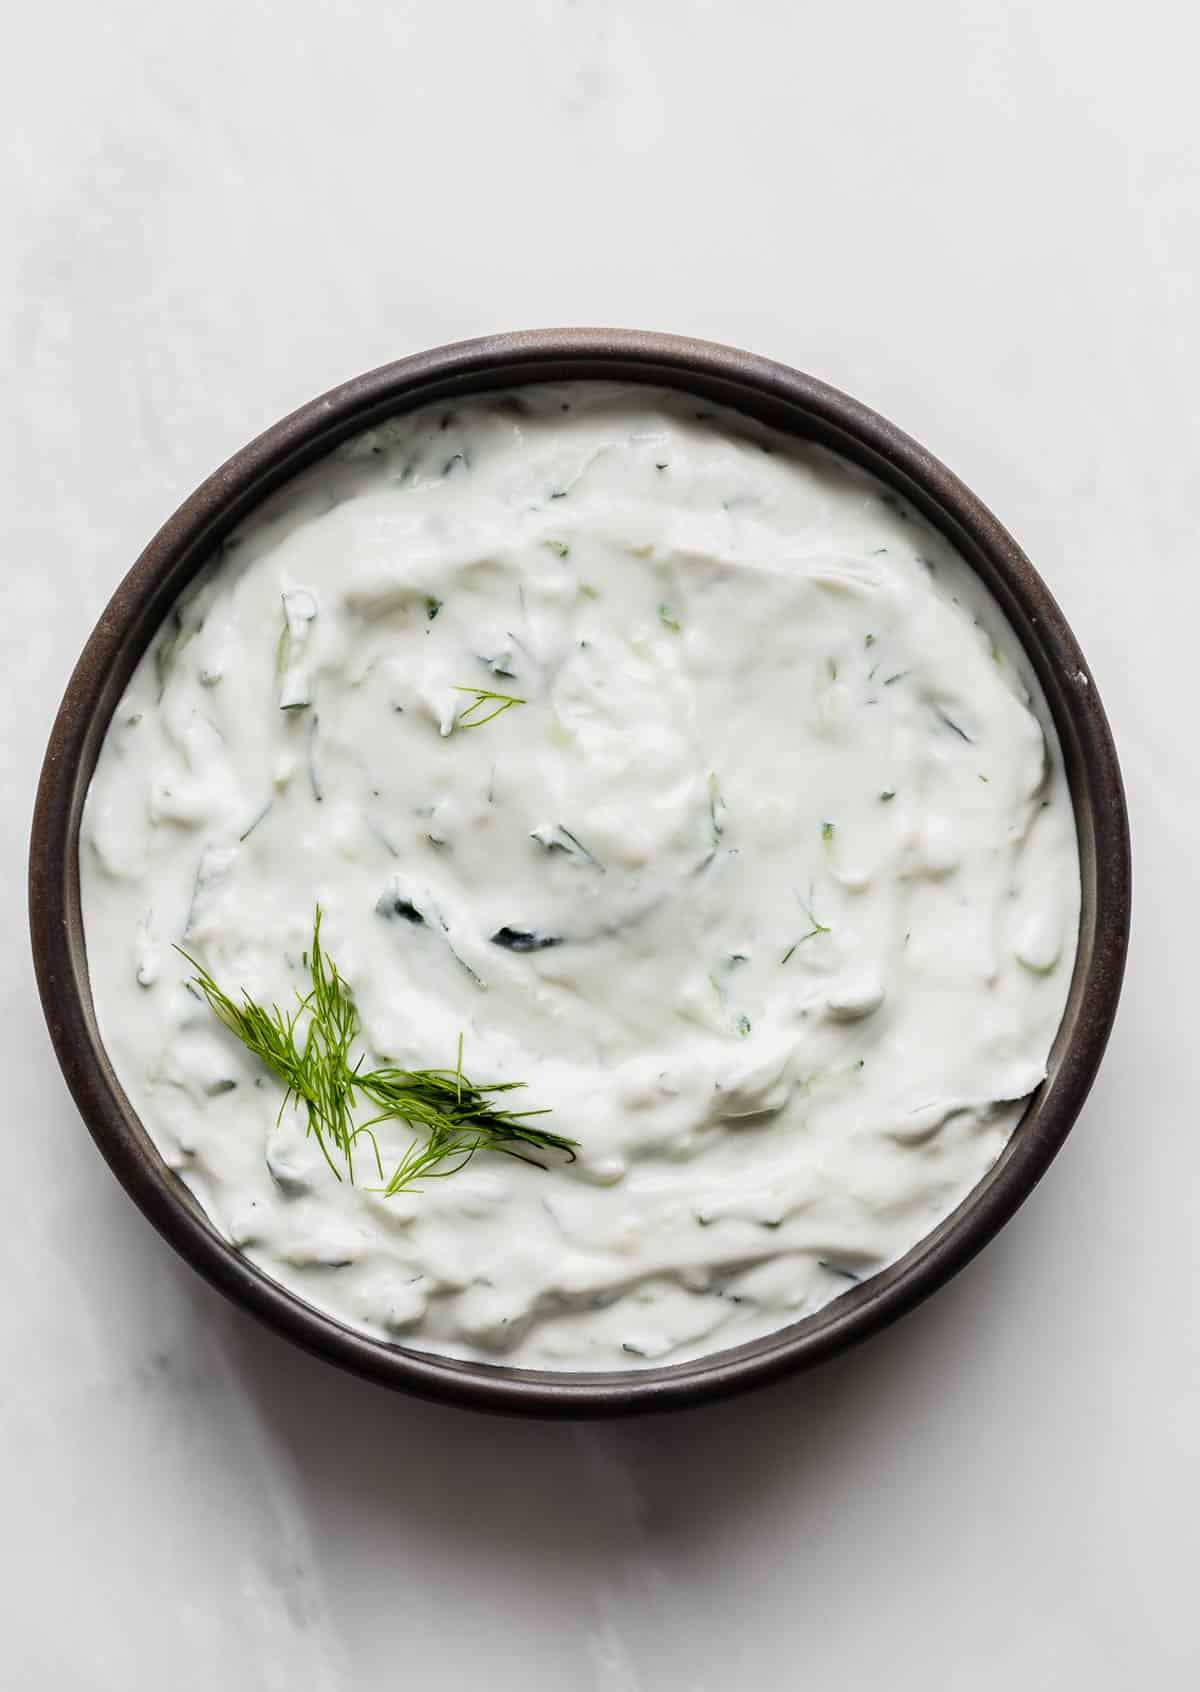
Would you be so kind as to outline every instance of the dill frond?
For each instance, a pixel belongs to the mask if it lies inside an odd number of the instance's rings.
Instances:
[[[461,1034],[454,1069],[405,1070],[390,1064],[367,1071],[362,1054],[352,1062],[351,1051],[361,1031],[351,990],[320,943],[321,909],[315,911],[312,944],[305,958],[311,985],[290,1014],[257,1004],[244,989],[240,1003],[231,997],[195,959],[177,947],[195,972],[192,981],[219,1022],[281,1081],[286,1089],[279,1116],[292,1101],[305,1109],[307,1133],[315,1139],[334,1176],[354,1181],[354,1146],[361,1136],[371,1145],[382,1192],[388,1197],[411,1188],[417,1179],[455,1174],[480,1150],[496,1151],[543,1169],[547,1166],[533,1153],[558,1153],[573,1162],[577,1141],[530,1124],[548,1110],[507,1111],[496,1097],[523,1087],[521,1082],[476,1084],[463,1075]],[[374,1128],[385,1122],[401,1122],[416,1135],[389,1177],[385,1172]],[[361,1123],[355,1121],[356,1096],[374,1113]]]
[[[456,685],[453,690],[473,695],[473,702],[455,718],[453,728],[474,728],[490,722],[513,706],[528,703],[525,698],[473,687]],[[473,715],[489,704],[494,704],[495,708],[483,716]]]

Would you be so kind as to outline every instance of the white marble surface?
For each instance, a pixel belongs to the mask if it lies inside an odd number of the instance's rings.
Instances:
[[[760,1687],[1173,1690],[1198,1684],[1194,1578],[1200,1543],[1200,1152],[1195,1099],[1200,805],[1194,773],[1200,232],[1194,125],[1195,27],[1177,0],[1117,8],[1076,1],[683,4],[681,0],[465,0],[448,5],[46,0],[11,24],[0,69],[5,259],[0,337],[6,496],[1,507],[0,664],[4,678],[2,1032],[8,1102],[0,1298],[0,1688],[51,1692],[348,1692],[395,1685],[687,1692]],[[395,1399],[293,1352],[211,1294],[149,1230],[100,1163],[58,1079],[35,1001],[25,939],[24,856],[32,788],[51,716],[79,645],[140,543],[201,476],[259,427],[336,380],[406,351],[480,331],[555,322],[611,322],[692,332],[773,353],[852,390],[928,442],[1002,514],[1040,565],[1079,632],[1118,733],[1134,819],[1139,895],[1123,1012],[1099,1084],[1068,1147],[1017,1221],[956,1284],[860,1353],[750,1400],[658,1421],[593,1429],[504,1424]]]

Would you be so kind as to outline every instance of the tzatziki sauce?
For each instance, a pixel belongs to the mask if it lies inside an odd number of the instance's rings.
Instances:
[[[224,542],[154,636],[108,726],[80,826],[80,875],[90,983],[102,1039],[120,1083],[155,1144],[229,1242],[309,1304],[378,1339],[456,1357],[559,1370],[629,1369],[692,1359],[786,1327],[892,1263],[945,1219],[996,1161],[1044,1074],[1073,975],[1080,878],[1072,805],[1050,714],[1025,653],[980,579],[913,507],[837,456],[677,392],[582,381],[430,405],[362,433],[272,495]],[[523,1082],[520,1100],[579,1149],[529,1165],[492,1151],[387,1198],[370,1159],[340,1180],[276,1080],[196,995],[181,947],[233,995],[294,1007],[319,904],[322,942],[354,994],[362,1062],[454,1070],[458,1046],[472,1082]],[[385,1173],[418,1132],[391,1121],[377,1128]]]

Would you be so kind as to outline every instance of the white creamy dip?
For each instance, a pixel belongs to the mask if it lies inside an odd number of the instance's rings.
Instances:
[[[257,511],[183,597],[137,669],[107,733],[86,804],[79,855],[91,985],[104,1042],[121,1083],[153,1139],[223,1233],[277,1281],[356,1329],[431,1351],[533,1367],[603,1369],[693,1358],[787,1325],[896,1259],[944,1218],[995,1161],[1043,1074],[1072,976],[1080,898],[1074,818],[1049,713],[1020,646],[978,578],[911,508],[835,456],[675,393],[586,382],[427,408],[373,429],[299,477]],[[318,901],[324,944],[355,993],[366,1055],[412,1068],[453,1067],[459,1034],[471,1080],[526,1082],[522,1103],[580,1147],[544,1171],[486,1152],[460,1172],[385,1199],[368,1165],[340,1185],[271,1077],[188,989],[181,944],[231,992],[294,1005]],[[467,686],[523,698],[484,726],[463,727]],[[385,1167],[413,1138],[395,1124],[380,1136]]]

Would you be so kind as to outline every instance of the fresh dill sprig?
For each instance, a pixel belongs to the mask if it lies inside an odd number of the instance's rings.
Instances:
[[[536,841],[549,853],[557,852],[605,873],[605,867],[584,844],[580,839],[563,825],[559,823],[554,825],[543,824],[531,832],[530,838]]]
[[[519,1089],[524,1083],[497,1083],[481,1087],[468,1081],[462,1073],[462,1038],[460,1034],[455,1070],[411,1071],[385,1067],[360,1078],[359,1089],[380,1113],[362,1126],[365,1132],[378,1122],[397,1118],[426,1129],[426,1138],[411,1145],[382,1189],[387,1197],[405,1189],[422,1176],[442,1177],[459,1171],[479,1149],[495,1149],[540,1168],[546,1167],[528,1152],[558,1149],[573,1161],[576,1142],[526,1124],[529,1118],[549,1113],[544,1109],[513,1113],[496,1109],[488,1095]]]
[[[453,728],[472,728],[484,725],[515,705],[521,705],[527,702],[525,698],[468,686],[456,685],[453,690],[473,695],[473,702],[455,718]],[[490,703],[495,703],[495,708],[482,717],[473,715]]]
[[[196,972],[192,980],[217,1019],[285,1085],[278,1121],[290,1102],[305,1109],[307,1133],[315,1139],[335,1178],[343,1178],[334,1154],[343,1162],[348,1180],[354,1181],[353,1152],[360,1136],[370,1141],[383,1195],[392,1197],[423,1177],[442,1177],[460,1171],[479,1150],[493,1150],[545,1169],[533,1152],[556,1151],[573,1161],[578,1142],[528,1123],[546,1110],[509,1112],[493,1102],[493,1096],[522,1088],[520,1081],[477,1085],[463,1075],[461,1033],[454,1070],[406,1070],[390,1065],[365,1071],[363,1056],[351,1061],[351,1049],[361,1032],[351,990],[320,944],[321,909],[315,911],[312,945],[304,960],[312,983],[290,1014],[257,1004],[244,989],[240,1003],[233,999],[193,957],[176,947]],[[390,1176],[385,1174],[375,1129],[382,1122],[402,1122],[417,1133]],[[356,1094],[376,1113],[360,1124],[353,1119]]]
[[[355,1015],[335,967],[327,970],[319,942],[320,914],[318,909],[309,964],[312,989],[298,999],[296,1010],[287,1015],[275,1004],[268,1009],[254,1002],[245,991],[240,1005],[225,992],[206,969],[181,948],[176,948],[196,972],[193,982],[219,1021],[285,1084],[285,1096],[279,1112],[280,1119],[289,1102],[305,1108],[308,1133],[314,1137],[337,1180],[342,1178],[330,1152],[339,1151],[353,1180],[353,1136],[349,1120],[348,1089],[343,1078],[346,1054],[355,1029]],[[297,1031],[307,1012],[308,1022],[302,1041]]]

